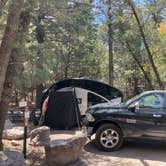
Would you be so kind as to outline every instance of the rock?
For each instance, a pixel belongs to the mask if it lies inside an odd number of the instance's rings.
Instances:
[[[23,139],[24,133],[24,127],[14,127],[11,129],[7,129],[3,131],[3,139],[14,140],[16,140]],[[29,131],[28,132],[29,134]]]
[[[53,166],[55,165],[60,166],[72,163],[78,160],[81,152],[82,152],[83,147],[86,143],[87,141],[87,137],[85,136],[78,136],[80,137],[75,137],[65,140],[57,140],[51,141],[49,145],[45,146],[46,159],[48,166]]]
[[[4,129],[10,129],[14,127],[14,126],[10,120],[8,119],[6,119]]]
[[[31,131],[30,136],[30,144],[34,146],[44,146],[50,143],[50,128],[46,126],[42,126],[42,127],[37,128]]]
[[[12,140],[11,143],[13,146],[19,146],[20,144],[20,142],[15,140]]]
[[[8,158],[4,153],[3,151],[0,151],[0,166],[7,166],[5,165],[7,162]]]
[[[2,152],[1,150],[0,155],[0,166],[25,166],[25,161],[23,156],[24,155],[20,153],[15,151],[10,151]]]
[[[5,152],[1,151],[0,152],[0,161],[3,161],[1,160],[5,161],[9,158],[3,153]]]

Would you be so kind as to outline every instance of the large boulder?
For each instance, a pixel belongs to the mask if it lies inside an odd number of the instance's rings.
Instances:
[[[25,166],[25,160],[22,153],[21,153],[14,151],[10,151],[2,152],[1,150],[0,155],[0,166]]]
[[[11,145],[15,146],[19,146],[20,145],[20,141],[16,140],[12,140],[11,143]]]
[[[42,127],[37,128],[31,131],[30,136],[30,144],[34,146],[44,146],[50,143],[50,128],[46,126],[42,126]]]
[[[24,127],[12,127],[14,128],[4,130],[3,133],[3,139],[14,140],[16,140],[23,139],[24,133]],[[28,132],[29,134],[29,131]]]
[[[87,137],[85,136],[78,136],[80,137],[75,137],[65,140],[55,140],[51,141],[49,145],[45,146],[46,159],[47,163],[49,166],[53,166],[55,165],[60,166],[72,163],[78,160],[81,152],[83,148],[87,141]]]

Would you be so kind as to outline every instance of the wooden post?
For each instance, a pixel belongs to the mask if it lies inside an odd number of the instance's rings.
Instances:
[[[19,102],[19,107],[21,107],[25,108],[24,113],[24,133],[23,146],[23,150],[24,158],[26,159],[27,145],[27,130],[30,113],[29,115],[29,108],[27,102],[28,101],[21,101],[23,102]]]
[[[28,106],[25,107],[24,116],[24,137],[23,146],[23,150],[24,158],[26,159],[27,144],[27,131],[29,116],[29,110]]]

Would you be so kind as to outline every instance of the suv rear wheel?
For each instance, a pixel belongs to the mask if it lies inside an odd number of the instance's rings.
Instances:
[[[97,129],[96,134],[95,142],[97,146],[100,150],[107,151],[113,151],[117,150],[122,146],[123,142],[123,135],[120,129],[116,125],[112,124],[104,124],[102,125]]]

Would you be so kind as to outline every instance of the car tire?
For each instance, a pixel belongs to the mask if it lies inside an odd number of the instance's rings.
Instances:
[[[123,135],[120,128],[117,126],[113,124],[104,124],[102,125],[98,128],[96,132],[95,143],[98,149],[104,151],[115,151],[117,150],[122,146],[123,142]]]

